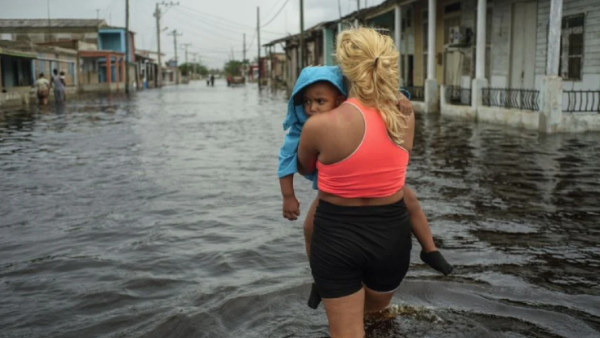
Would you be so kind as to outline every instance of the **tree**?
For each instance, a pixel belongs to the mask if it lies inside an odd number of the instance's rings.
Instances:
[[[234,76],[240,76],[243,64],[243,62],[238,60],[232,60],[227,62],[224,66],[223,72],[227,75]]]
[[[209,72],[208,70],[203,64],[199,63],[184,63],[178,67],[182,73],[183,76],[188,76],[189,73],[197,73],[203,76],[207,76]]]

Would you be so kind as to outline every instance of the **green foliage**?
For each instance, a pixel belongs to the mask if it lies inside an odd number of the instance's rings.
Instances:
[[[199,63],[184,63],[178,67],[181,71],[183,76],[188,76],[189,73],[199,74],[203,76],[204,76],[208,75],[209,71],[205,66]]]
[[[227,62],[224,66],[224,67],[223,71],[225,75],[237,76],[241,75],[242,65],[243,67],[243,62],[238,60],[232,60]]]

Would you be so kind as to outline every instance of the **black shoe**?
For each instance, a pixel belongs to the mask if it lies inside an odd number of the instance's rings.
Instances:
[[[316,285],[315,283],[312,283],[310,296],[309,297],[308,302],[308,306],[313,309],[317,309],[322,299],[317,290]]]
[[[453,270],[453,266],[448,263],[443,256],[439,251],[435,251],[428,253],[421,251],[420,257],[422,261],[434,269],[446,275],[450,274]]]

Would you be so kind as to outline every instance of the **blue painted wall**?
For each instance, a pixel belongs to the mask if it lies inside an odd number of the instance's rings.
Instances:
[[[99,35],[99,50],[108,50],[120,52],[124,52],[125,50],[123,41],[123,34],[118,32],[100,32]]]
[[[125,53],[125,29],[119,28],[112,28],[108,29],[100,29],[98,33],[98,46],[99,50],[109,50],[118,52]],[[131,54],[127,58],[130,63],[134,58],[135,48],[134,39],[134,35],[130,33],[130,40],[129,42]]]
[[[390,11],[386,13],[374,18],[370,19],[367,23],[369,27],[378,28],[384,28],[388,30],[387,35],[393,36],[394,29],[395,25],[395,16],[394,11]]]

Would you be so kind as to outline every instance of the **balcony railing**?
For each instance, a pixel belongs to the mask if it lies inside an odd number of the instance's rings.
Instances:
[[[502,107],[500,108],[515,109],[537,111],[539,110],[539,106],[538,102],[539,98],[539,90],[518,89],[498,88],[483,88],[482,90],[483,98],[482,96],[483,105],[487,106]]]
[[[411,99],[411,100],[416,101],[424,101],[424,87],[418,87],[412,86],[410,87],[404,87],[402,88],[406,90],[410,93]]]
[[[446,103],[453,105],[471,105],[471,88],[463,88],[459,86],[445,86],[445,97]]]
[[[572,90],[574,91],[563,91],[563,98],[567,97],[566,98],[566,108],[564,112],[569,113],[578,113],[582,112],[593,113],[600,113],[600,91]],[[565,103],[563,102],[563,108]]]

